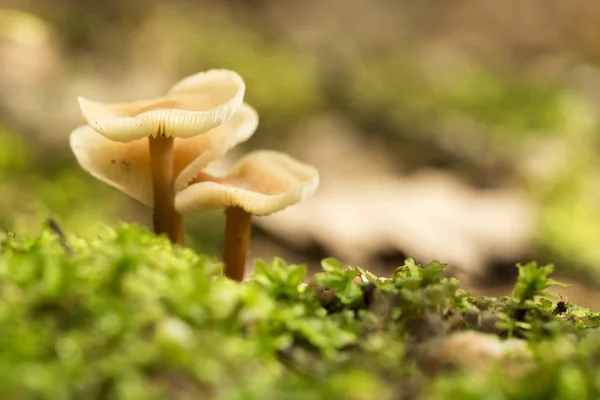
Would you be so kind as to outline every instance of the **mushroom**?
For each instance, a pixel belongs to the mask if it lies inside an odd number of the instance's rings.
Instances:
[[[127,143],[111,141],[87,125],[74,129],[70,136],[70,145],[78,162],[83,169],[99,180],[122,191],[150,208],[155,205],[153,178],[154,171],[149,147],[153,140],[137,139]],[[188,139],[176,138],[173,141],[171,168],[163,167],[172,170],[173,176],[189,181],[188,176],[194,176],[211,161],[220,157],[233,147],[251,137],[258,125],[258,115],[252,107],[243,103],[230,120],[206,133]],[[173,242],[183,244],[181,219],[166,221],[173,225],[168,226]],[[161,218],[160,209],[155,207],[155,218]],[[159,225],[155,219],[155,228],[161,228],[165,225]]]
[[[179,213],[186,214],[217,209],[225,209],[226,221],[223,250],[223,261],[225,265],[225,276],[238,281],[243,280],[247,250],[250,238],[251,216],[265,216],[284,209],[303,200],[315,192],[319,184],[319,174],[315,168],[280,152],[265,150],[250,152],[239,160],[225,176],[217,176],[206,171],[199,172],[188,186],[176,194],[175,207]]]
[[[181,217],[174,208],[174,183],[176,166],[174,164],[174,138],[189,139],[212,130],[231,119],[242,103],[245,92],[244,80],[237,73],[228,70],[216,69],[195,74],[184,79],[172,87],[165,96],[126,103],[105,104],[80,97],[79,102],[81,110],[90,127],[111,141],[134,144],[130,147],[119,147],[121,157],[128,154],[126,158],[121,158],[119,162],[126,162],[119,167],[130,179],[133,175],[126,164],[138,161],[137,157],[141,148],[149,152],[149,168],[151,176],[152,202],[154,209],[154,230],[156,234],[166,233],[173,243],[182,243]],[[83,127],[77,131],[77,137],[90,136]],[[117,157],[107,152],[104,157],[117,163]],[[125,188],[121,183],[116,183],[126,191],[134,191],[142,189]],[[148,138],[147,148],[137,141]],[[127,181],[126,186],[136,186],[135,182]],[[194,152],[193,147],[188,150],[178,150]],[[186,147],[192,143],[181,144]],[[104,174],[97,172],[96,177]]]

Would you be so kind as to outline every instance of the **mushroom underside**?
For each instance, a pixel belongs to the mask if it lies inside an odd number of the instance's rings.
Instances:
[[[299,202],[314,192],[318,184],[318,173],[314,168],[299,162],[290,157],[277,152],[269,151],[258,151],[249,154],[240,160],[226,176],[215,176],[207,171],[203,171],[197,174],[190,185],[176,194],[176,208],[183,214],[221,208],[238,207],[254,215],[267,215],[282,210],[288,206]]]
[[[71,147],[82,168],[98,179],[122,191],[148,206],[153,206],[149,147],[147,139],[138,139],[126,143],[113,141],[88,126],[82,126],[73,131],[70,138]],[[243,103],[232,119],[204,134],[189,138],[175,138],[173,145],[173,172],[175,177],[183,180],[205,167],[210,162],[224,154],[236,145],[248,139],[254,132],[258,123],[258,117],[253,108]],[[175,185],[175,190],[179,191],[183,184]]]
[[[162,110],[178,110],[196,112],[206,112],[214,109],[229,101],[233,94],[228,93],[225,91],[217,95],[210,93],[171,95],[149,99],[140,100],[128,103],[108,104],[104,105],[112,111],[112,116],[108,117],[109,114],[107,110],[107,118],[130,117],[135,117],[148,112]]]
[[[230,120],[242,103],[245,92],[245,85],[242,78],[235,72],[223,70],[211,70],[187,78],[179,82],[165,96],[123,103],[105,103],[79,98],[80,107],[88,123],[98,132],[112,140],[122,142],[128,142],[146,137],[156,137],[161,136],[187,138],[202,134]]]
[[[256,170],[249,171],[239,171],[238,173],[220,177],[204,172],[200,172],[193,181],[192,184],[207,182],[211,182],[228,187],[235,188],[267,196],[273,196],[285,194],[294,190],[297,185],[289,180],[285,174],[277,176],[270,172],[271,176],[267,179]]]

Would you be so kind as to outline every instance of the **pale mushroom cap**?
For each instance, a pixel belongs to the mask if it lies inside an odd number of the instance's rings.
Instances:
[[[177,153],[176,164],[181,164],[181,168],[175,168],[175,173],[176,179],[174,187],[176,192],[183,190],[195,177],[204,168],[211,162],[221,157],[238,144],[247,141],[255,132],[259,123],[259,117],[257,112],[250,106],[243,102],[232,118],[225,124],[216,128],[204,135],[185,141],[175,141],[182,147]],[[193,145],[183,146],[190,140],[195,140],[197,143]],[[205,137],[201,145],[198,144],[200,137]],[[201,153],[197,149],[205,149]]]
[[[83,169],[101,181],[118,189],[146,205],[151,207],[153,203],[151,171],[148,139],[139,139],[126,143],[111,141],[90,127],[86,125],[78,128],[70,134],[70,144],[76,158]],[[258,125],[258,115],[252,107],[244,103],[238,109],[230,120],[204,134],[187,139],[175,138],[174,143],[174,172],[175,176],[185,171],[198,171],[214,160],[220,157],[233,147],[251,137]]]
[[[245,85],[241,76],[233,71],[221,69],[213,69],[190,76],[175,84],[165,96],[126,103],[105,103],[93,101],[80,97],[79,102],[82,113],[91,127],[109,139],[118,142],[129,142],[146,137],[162,135],[171,137],[188,138],[207,132],[229,120],[242,103],[245,92]]]
[[[183,214],[199,212],[207,210],[234,207],[238,207],[253,215],[262,216],[271,214],[303,200],[314,193],[318,187],[319,181],[319,175],[316,169],[285,154],[274,151],[262,150],[250,153],[238,161],[227,176],[216,178],[206,174],[202,175],[203,181],[191,185],[176,195],[175,202],[176,209]]]

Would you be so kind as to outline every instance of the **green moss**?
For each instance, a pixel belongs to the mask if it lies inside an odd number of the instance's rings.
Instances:
[[[306,283],[306,268],[276,259],[269,264],[258,261],[255,276],[241,284],[221,277],[221,263],[187,249],[172,248],[166,239],[156,237],[136,226],[124,225],[100,238],[86,240],[76,237],[64,238],[49,226],[39,237],[22,239],[6,232],[0,239],[0,397],[18,399],[171,399],[214,398],[218,399],[313,398],[353,399],[430,398],[545,398],[556,393],[561,398],[596,398],[600,393],[595,377],[599,370],[600,338],[596,332],[598,315],[564,302],[556,304],[542,297],[546,288],[557,283],[550,280],[551,267],[538,267],[533,263],[519,267],[519,277],[512,296],[504,298],[475,298],[460,288],[458,280],[444,275],[444,264],[433,263],[424,269],[409,258],[389,279],[378,278],[359,268],[345,268],[334,259],[323,260],[323,270]],[[482,371],[462,367],[441,371],[430,369],[429,354],[439,341],[463,330],[479,330],[503,338],[525,338],[532,355],[525,368],[492,368]]]

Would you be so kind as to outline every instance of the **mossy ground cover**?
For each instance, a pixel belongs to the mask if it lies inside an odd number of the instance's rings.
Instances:
[[[22,238],[10,233],[0,233],[0,398],[7,399],[321,399],[594,399],[600,397],[600,316],[560,299],[549,300],[544,290],[557,283],[551,280],[552,266],[522,265],[512,296],[500,298],[474,297],[460,289],[458,280],[444,275],[444,265],[436,262],[422,268],[409,258],[390,278],[379,278],[359,268],[346,268],[333,259],[323,260],[323,271],[309,278],[303,265],[287,265],[281,260],[257,264],[255,275],[241,284],[221,277],[221,263],[187,249],[172,248],[168,241],[133,225],[125,225],[94,240],[60,236],[55,229],[45,229],[39,237]]]

